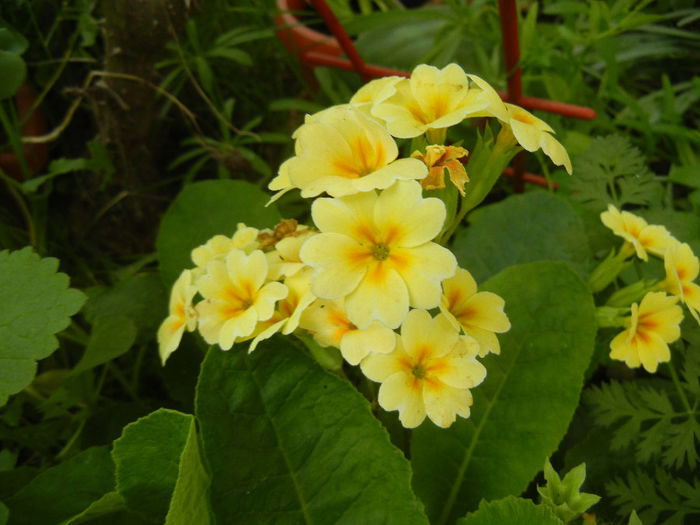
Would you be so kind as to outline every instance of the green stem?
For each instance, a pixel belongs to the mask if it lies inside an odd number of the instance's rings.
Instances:
[[[678,393],[682,403],[688,412],[688,414],[692,414],[693,412],[687,397],[683,389],[676,371],[672,361],[668,361],[667,364],[671,373],[671,377]]]
[[[104,364],[109,370],[112,374],[122,386],[126,392],[133,401],[138,401],[139,399],[135,392],[132,388],[131,385],[124,376],[122,372],[111,362]]]
[[[14,185],[14,181],[1,170],[0,171],[0,177],[6,182],[6,186],[10,194],[15,201],[25,221],[27,228],[27,233],[30,245],[35,248],[37,247],[37,239],[35,225],[29,209],[22,194],[17,189]]]
[[[17,157],[21,168],[23,177],[26,179],[30,177],[31,173],[25,156],[20,133],[18,127],[14,125],[13,121],[8,114],[5,109],[3,104],[0,102],[0,121],[5,133],[8,137],[14,153]]]

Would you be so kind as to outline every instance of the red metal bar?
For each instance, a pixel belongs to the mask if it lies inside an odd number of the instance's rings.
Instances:
[[[326,0],[311,0],[311,3],[321,16],[328,27],[334,35],[352,63],[355,69],[360,75],[363,81],[366,82],[372,78],[365,72],[365,64],[348,35],[325,1]]]
[[[357,71],[354,64],[348,59],[332,56],[321,53],[311,51],[305,54],[305,60],[309,65],[331,67],[351,71]],[[380,66],[364,64],[364,72],[371,78],[379,78],[387,76],[397,76],[410,77],[410,73]]]
[[[502,34],[502,42],[504,54],[504,63],[507,76],[507,101],[518,105],[522,95],[521,72],[519,65],[519,52],[518,19],[515,0],[499,0],[499,16]]]

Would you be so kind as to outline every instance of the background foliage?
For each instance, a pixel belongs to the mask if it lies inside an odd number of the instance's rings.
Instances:
[[[188,261],[190,249],[216,233],[231,235],[239,222],[270,228],[283,216],[309,222],[307,204],[290,194],[268,208],[266,185],[292,151],[291,134],[306,113],[346,100],[361,84],[354,74],[321,68],[309,75],[277,40],[273,26],[274,6],[261,0],[154,1],[144,10],[142,2],[11,0],[0,12],[0,283],[0,524],[337,522],[456,523],[562,523],[536,496],[546,458],[562,473],[586,462],[585,491],[603,496],[591,511],[600,523],[694,523],[700,513],[698,404],[700,400],[700,328],[687,319],[670,363],[652,377],[607,359],[611,329],[596,329],[594,299],[585,282],[616,242],[598,220],[608,203],[626,207],[669,230],[700,253],[700,69],[700,11],[691,0],[520,1],[520,35],[524,93],[594,107],[597,118],[589,123],[545,114],[573,158],[574,176],[553,169],[538,155],[527,156],[527,170],[544,175],[555,190],[530,186],[517,196],[505,178],[457,232],[451,248],[484,289],[503,295],[514,328],[501,338],[502,355],[486,358],[487,381],[475,390],[472,416],[443,432],[427,422],[411,434],[401,429],[394,415],[378,412],[374,390],[357,382],[352,370],[329,371],[292,338],[272,338],[250,356],[240,349],[224,353],[188,336],[163,368],[158,361],[155,333],[167,310],[168,288]],[[442,66],[454,60],[502,90],[506,85],[495,2],[447,0],[417,9],[400,9],[392,2],[361,2],[359,14],[342,1],[333,3],[367,61],[408,69],[421,62]],[[622,276],[630,282],[662,268],[636,266]],[[33,90],[26,113],[19,104],[24,84]],[[23,144],[23,134],[41,137]]]

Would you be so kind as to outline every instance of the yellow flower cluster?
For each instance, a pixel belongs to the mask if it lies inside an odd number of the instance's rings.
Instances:
[[[683,312],[678,302],[685,304],[693,317],[700,323],[700,287],[694,282],[700,271],[700,263],[688,244],[680,242],[662,225],[649,225],[643,218],[626,211],[620,211],[610,204],[607,211],[600,214],[603,224],[625,240],[620,253],[634,255],[647,262],[649,254],[664,260],[665,278],[645,294],[639,303],[633,303],[630,308],[631,314],[625,321],[625,329],[610,342],[611,358],[623,361],[631,368],[642,366],[649,372],[656,372],[659,363],[670,361],[670,352],[668,344],[675,342],[680,336],[680,324],[683,319]]]
[[[472,117],[493,117],[501,123],[502,136],[529,151],[540,149],[556,163],[571,171],[569,157],[548,126],[522,109],[506,105],[485,81],[453,64],[442,69],[419,65],[409,78],[390,77],[372,81],[357,92],[349,102],[308,116],[294,134],[294,156],[284,162],[268,187],[276,192],[271,201],[296,188],[304,198],[314,198],[310,208],[314,229],[285,220],[272,231],[259,231],[241,224],[233,237],[216,236],[192,252],[194,268],[185,270],[173,287],[169,316],[163,323],[158,335],[163,362],[176,349],[185,330],[198,330],[206,341],[227,350],[239,342],[251,340],[249,351],[275,333],[310,333],[319,345],[338,348],[347,364],[358,365],[367,378],[381,383],[377,401],[385,410],[398,410],[401,423],[411,429],[428,418],[442,428],[452,424],[457,416],[468,417],[473,399],[469,390],[484,381],[487,369],[476,359],[501,351],[497,335],[511,329],[502,298],[490,292],[479,292],[470,272],[458,267],[454,254],[436,241],[448,222],[446,203],[438,198],[424,196],[424,190],[444,187],[443,169],[463,196],[469,192],[469,179],[460,159],[468,157],[467,149],[444,145],[446,129]],[[398,140],[424,136],[429,147],[401,159]]]

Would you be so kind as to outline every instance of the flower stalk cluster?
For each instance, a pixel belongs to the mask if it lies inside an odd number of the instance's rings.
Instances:
[[[671,358],[669,345],[680,338],[680,324],[684,317],[682,308],[678,303],[684,304],[692,316],[700,323],[700,287],[694,282],[700,271],[700,263],[688,244],[680,242],[663,225],[650,225],[641,217],[626,211],[620,211],[611,204],[601,215],[602,223],[625,241],[616,253],[611,253],[592,273],[589,279],[589,288],[595,292],[601,291],[616,279],[620,273],[632,263],[635,258],[647,262],[650,255],[664,260],[665,279],[651,281],[642,279],[617,290],[608,298],[607,303],[598,309],[599,326],[625,328],[610,341],[611,359],[623,361],[631,368],[643,367],[647,372],[655,373],[659,363],[669,362]]]
[[[389,77],[367,83],[346,103],[308,116],[294,133],[295,155],[284,162],[268,187],[275,193],[270,202],[295,189],[311,200],[312,227],[285,220],[273,230],[258,230],[241,223],[233,237],[216,236],[192,252],[193,268],[184,271],[173,287],[169,316],[158,332],[162,362],[176,349],[185,330],[198,330],[206,342],[226,350],[249,340],[249,352],[275,333],[309,335],[321,346],[337,348],[348,365],[358,366],[368,379],[381,383],[376,401],[386,410],[397,410],[404,427],[415,428],[427,418],[440,427],[449,427],[459,416],[469,418],[473,389],[483,381],[487,371],[479,359],[490,353],[501,353],[497,335],[511,329],[502,297],[479,290],[469,271],[462,268],[446,245],[450,235],[467,212],[482,201],[511,157],[523,148],[531,152],[539,149],[570,172],[570,159],[548,125],[521,109],[503,103],[491,86],[475,75],[468,75],[454,63],[442,69],[419,65],[409,78]],[[491,117],[501,123],[501,133],[482,140],[473,150],[446,144],[447,130],[469,118]],[[399,140],[423,146],[402,158]]]

